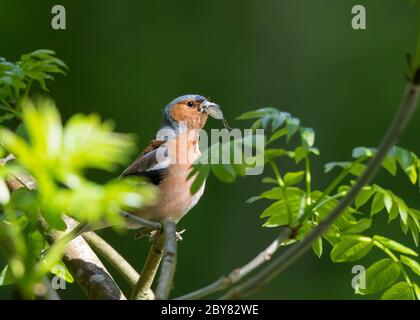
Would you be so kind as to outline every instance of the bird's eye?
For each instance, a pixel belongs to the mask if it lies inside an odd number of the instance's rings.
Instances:
[[[194,102],[192,101],[188,101],[187,104],[188,107],[194,107]]]

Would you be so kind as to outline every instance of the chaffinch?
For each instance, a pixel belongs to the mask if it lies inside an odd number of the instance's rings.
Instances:
[[[158,199],[155,205],[143,208],[132,213],[133,214],[152,221],[159,221],[165,218],[171,218],[177,222],[190,210],[197,204],[204,191],[205,182],[193,196],[189,190],[194,179],[188,179],[192,164],[200,157],[201,153],[199,147],[199,130],[203,128],[209,115],[217,119],[223,119],[223,115],[219,106],[200,95],[183,95],[173,100],[165,107],[161,126],[155,139],[143,150],[135,161],[123,172],[121,176],[145,176],[158,187]],[[127,227],[138,228],[139,226],[129,220]]]
[[[197,204],[204,191],[205,185],[204,182],[199,191],[192,195],[190,189],[194,178],[188,179],[192,165],[201,155],[199,147],[199,132],[204,126],[209,115],[216,119],[222,120],[226,127],[228,127],[224,119],[223,114],[219,106],[200,95],[191,94],[181,96],[170,102],[164,109],[163,120],[157,135],[130,166],[122,172],[121,177],[136,176],[146,177],[157,186],[158,192],[157,200],[154,205],[142,208],[130,213],[125,212],[121,213],[125,218],[125,226],[130,229],[139,229],[144,226],[133,219],[132,215],[149,220],[158,222],[165,218],[172,218],[176,223],[190,210]],[[73,238],[85,232],[108,227],[108,223],[104,223],[99,226],[86,225],[80,224],[71,233]],[[139,236],[143,235],[141,230]]]

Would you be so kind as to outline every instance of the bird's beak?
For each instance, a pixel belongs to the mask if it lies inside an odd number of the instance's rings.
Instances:
[[[219,120],[223,119],[223,113],[221,110],[220,106],[216,104],[206,100],[207,101],[202,102],[200,106],[200,109],[205,112],[212,117]]]

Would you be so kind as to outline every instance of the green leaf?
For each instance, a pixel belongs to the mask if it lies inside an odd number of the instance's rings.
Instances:
[[[246,112],[236,118],[236,120],[244,120],[261,118],[265,115],[270,114],[274,112],[278,112],[278,110],[274,108],[268,107],[266,108],[262,108],[257,110]]]
[[[294,152],[283,149],[265,149],[264,152],[264,159],[265,163],[269,162],[274,159],[279,157],[286,156],[290,158],[292,158],[295,156]]]
[[[360,289],[363,294],[372,294],[387,288],[393,284],[400,276],[401,270],[399,263],[389,258],[385,258],[376,262],[367,269],[366,274],[366,289]]]
[[[289,172],[284,176],[284,180],[285,184],[289,186],[297,184],[302,181],[303,178],[305,173],[303,172],[305,171],[300,171],[296,172]]]
[[[355,163],[351,166],[350,173],[356,176],[361,176],[364,172],[365,171],[367,166],[363,164]]]
[[[294,152],[294,155],[296,163],[298,163],[303,159],[304,159],[307,154],[308,154],[308,150],[305,148],[301,146],[300,146],[296,148]]]
[[[363,147],[357,147],[353,149],[352,156],[354,158],[367,157],[371,157],[376,153],[376,149]]]
[[[308,149],[309,153],[311,153],[318,156],[320,155],[320,152],[318,148],[312,147]]]
[[[404,234],[408,234],[407,233],[409,229],[409,224],[407,223],[408,224],[404,224],[403,220],[400,219],[400,227]]]
[[[284,199],[283,194],[283,192],[280,187],[275,187],[271,189],[264,192],[260,194],[259,198],[267,199],[272,200],[277,200]],[[286,196],[289,200],[295,198],[301,198],[303,194],[303,192],[301,189],[292,187],[288,187],[285,192]]]
[[[59,73],[64,74],[66,73],[62,70],[68,67],[62,61],[54,56],[56,52],[49,50],[37,50],[31,53],[22,55],[21,60],[17,64],[21,69],[25,79],[28,82],[34,80],[39,82],[41,87],[45,90],[48,91],[45,84],[45,81],[53,78],[51,74],[54,73]]]
[[[41,213],[49,225],[56,229],[60,231],[63,231],[67,229],[67,226],[63,219],[62,214],[58,215],[56,211],[52,208],[44,207]]]
[[[390,222],[396,218],[397,218],[399,214],[398,205],[398,204],[394,202],[392,206],[390,212],[389,210],[389,215],[388,222]]]
[[[383,162],[382,165],[391,175],[395,176],[397,172],[397,164],[395,158],[391,157],[386,157]]]
[[[5,182],[1,177],[0,180],[0,204],[4,205],[8,203],[10,199],[10,193],[8,188]]]
[[[0,124],[7,121],[12,119],[16,117],[15,113],[7,113],[5,114],[0,116]]]
[[[303,191],[299,191],[302,192],[302,196],[298,196],[288,193],[287,203],[284,199],[278,201],[274,203],[264,210],[260,216],[261,218],[270,217],[263,226],[268,227],[272,227],[277,226],[286,225],[290,223],[289,218],[289,214],[287,208],[289,208],[292,215],[292,219],[296,218],[301,207],[301,203],[303,195]]]
[[[218,164],[216,165],[212,165],[211,169],[212,169],[213,174],[221,181],[227,183],[231,183],[235,181],[236,177],[235,171],[232,165],[228,164]]]
[[[269,144],[279,139],[287,134],[288,130],[287,128],[283,128],[273,133],[267,142],[267,144]]]
[[[38,224],[39,212],[38,200],[36,195],[36,191],[24,188],[20,188],[12,193],[11,201],[14,209],[19,210],[25,213],[27,217],[31,220],[33,224]]]
[[[288,222],[288,218],[287,213],[285,209],[286,208],[284,200],[280,200],[275,202],[268,207],[261,213],[260,218],[270,217],[274,215],[275,215],[281,216],[281,220],[282,222],[284,217],[285,224],[289,223]]]
[[[246,200],[246,201],[247,204],[251,204],[255,202],[260,199],[262,198],[259,196],[253,196],[251,197]]]
[[[287,118],[290,117],[290,114],[285,112],[280,112],[278,113],[274,113],[272,116],[273,120],[272,121],[272,129],[273,133],[275,131],[282,126]]]
[[[407,206],[403,200],[401,199],[397,199],[399,212],[401,220],[404,223],[402,224],[407,224],[408,216],[408,212],[409,210]]]
[[[289,224],[289,217],[286,210],[283,209],[279,210],[279,206],[277,205],[276,210],[277,214],[272,213],[268,220],[262,225],[265,227],[276,227]],[[265,211],[262,213],[265,215],[269,215],[269,213]],[[275,205],[274,203],[272,206]],[[270,208],[273,209],[275,208]]]
[[[413,287],[412,289],[411,285],[406,282],[399,282],[395,284],[390,288],[382,295],[381,300],[414,300]]]
[[[415,184],[417,180],[417,176],[416,157],[410,151],[397,147],[396,146],[397,160],[400,165],[400,166],[409,178],[411,182],[411,183]]]
[[[414,291],[417,297],[417,300],[420,300],[420,286],[419,286],[415,283],[413,283]]]
[[[356,222],[352,222],[353,226],[350,227],[343,230],[346,234],[351,234],[360,233],[365,231],[371,227],[372,221],[371,219],[367,218],[362,218]]]
[[[313,129],[311,128],[301,128],[301,132],[300,132],[302,139],[302,140],[307,147],[311,147],[314,145],[315,139],[315,133]]]
[[[408,223],[411,230],[411,232],[413,239],[414,242],[417,247],[419,246],[419,231],[420,227],[418,225],[419,221],[414,218],[408,220]]]
[[[23,110],[23,120],[35,151],[44,154],[48,157],[55,157],[58,153],[62,151],[60,147],[62,136],[62,126],[60,116],[52,101],[47,99],[39,101],[39,106],[38,108],[29,100],[24,101],[22,106]]]
[[[390,213],[392,209],[393,204],[393,200],[392,196],[389,192],[385,192],[384,195],[384,200],[385,208],[386,208],[388,213]]]
[[[291,117],[286,120],[287,126],[287,141],[289,141],[292,137],[299,129],[300,124],[300,120],[296,118]]]
[[[74,278],[73,277],[65,265],[62,261],[60,261],[52,268],[51,269],[51,273],[52,273],[69,283],[73,283],[74,282]]]
[[[113,132],[114,124],[109,121],[102,122],[98,115],[84,115],[76,114],[69,119],[63,131],[63,143],[60,157],[65,158],[67,164],[72,170],[77,171],[87,168],[96,168],[110,171],[116,168],[120,164],[124,164],[129,160],[129,156],[135,148],[134,138],[130,135]]]
[[[327,173],[331,171],[335,168],[338,167],[346,170],[350,169],[350,173],[356,176],[358,176],[362,175],[366,168],[366,165],[358,163],[355,163],[343,161],[344,162],[333,162],[327,163],[324,167],[324,172]]]
[[[385,206],[384,199],[384,194],[379,192],[374,196],[372,203],[370,215],[372,216],[379,212],[383,210]]]
[[[401,262],[406,265],[415,273],[419,276],[420,276],[420,264],[416,261],[413,259],[402,255],[401,257],[400,255]]]
[[[262,179],[262,183],[267,184],[276,184],[278,183],[276,179],[269,177],[265,177]]]
[[[372,238],[377,241],[378,241],[386,247],[392,250],[397,251],[401,253],[415,256],[419,255],[413,250],[394,240],[381,236],[376,235]]]
[[[337,192],[338,194],[342,193],[346,194],[347,193],[351,190],[351,187],[347,185],[342,185],[337,188]]]
[[[3,269],[1,273],[0,274],[0,286],[4,286],[9,285],[14,283],[15,281],[12,274],[8,267],[8,265],[6,265]]]
[[[360,192],[356,198],[355,203],[355,208],[357,209],[366,203],[376,192],[377,191],[373,188],[369,186],[365,186]]]
[[[313,250],[316,255],[320,258],[322,254],[323,250],[322,238],[320,237],[313,242],[312,247]]]
[[[282,198],[282,192],[280,187],[275,187],[271,189],[263,192],[260,196],[260,198],[275,200],[278,200]]]
[[[261,119],[262,128],[266,130],[267,130],[268,127],[271,120],[271,116],[269,115],[264,115]]]
[[[341,262],[356,261],[360,259],[368,253],[372,249],[373,245],[372,239],[368,237],[352,235],[353,236],[343,236],[341,241],[336,244],[333,248],[331,252],[331,258],[333,262]]]
[[[325,163],[324,169],[324,173],[327,173],[331,171],[335,168],[337,167],[342,168],[344,169],[349,167],[350,164],[351,166],[351,162],[330,162],[326,164]]]

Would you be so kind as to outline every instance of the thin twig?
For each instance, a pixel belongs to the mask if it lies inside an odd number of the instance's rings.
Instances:
[[[324,220],[319,223],[302,241],[291,247],[281,255],[275,259],[256,275],[233,288],[220,299],[231,299],[243,297],[255,291],[267,283],[283,271],[311,247],[312,243],[323,234],[340,215],[352,202],[363,187],[371,181],[381,166],[382,162],[391,148],[395,144],[411,118],[416,108],[418,102],[420,87],[417,82],[408,84],[402,100],[401,105],[380,145],[376,154],[371,160],[363,174],[358,179],[356,183],[352,188]]]
[[[119,272],[131,287],[134,288],[136,284],[139,279],[139,275],[137,271],[110,245],[102,238],[94,232],[88,232],[83,234],[83,237],[96,252],[100,255],[118,272]],[[149,289],[147,296],[147,300],[154,300],[154,295],[153,291]]]
[[[118,272],[119,272],[131,287],[134,287],[137,282],[139,275],[135,269],[110,245],[102,238],[94,232],[85,232],[82,236],[94,250],[101,256]]]
[[[137,224],[145,227],[151,229],[156,230],[160,230],[162,227],[160,223],[151,221],[137,216],[125,211],[121,210],[120,213],[121,216]]]
[[[164,250],[164,235],[160,232],[155,239],[149,251],[147,258],[135,287],[133,290],[131,297],[132,300],[144,300],[148,299],[148,292],[152,289],[150,289],[158,269]]]
[[[266,262],[270,260],[273,255],[284,241],[290,237],[291,231],[289,228],[282,228],[279,235],[273,242],[250,261],[242,267],[234,270],[226,276],[222,276],[216,281],[207,286],[177,298],[174,300],[194,300],[202,298],[218,291],[223,290],[237,283],[247,275],[262,265]]]
[[[162,223],[165,241],[164,242],[165,251],[162,263],[162,266],[156,291],[156,299],[161,300],[168,299],[171,290],[173,286],[173,280],[176,268],[177,253],[176,232],[176,223],[172,220],[168,219],[164,219]]]

